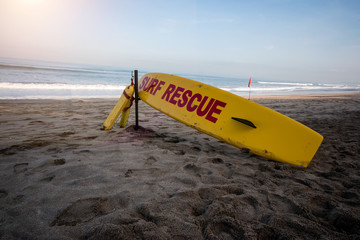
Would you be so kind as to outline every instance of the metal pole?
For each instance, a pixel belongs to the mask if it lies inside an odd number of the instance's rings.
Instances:
[[[137,130],[139,129],[138,116],[138,70],[134,70],[135,80],[135,125],[134,129]]]

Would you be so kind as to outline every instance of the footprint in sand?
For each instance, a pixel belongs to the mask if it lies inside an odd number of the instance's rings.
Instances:
[[[49,182],[53,180],[55,177],[56,176],[48,176],[50,177],[46,177],[40,180],[41,181],[45,182]]]
[[[202,148],[196,146],[192,147],[192,149],[198,152],[202,151],[201,150],[201,149]]]
[[[78,224],[83,222],[87,222],[98,216],[105,215],[108,211],[102,207],[107,200],[104,198],[90,198],[88,199],[82,199],[77,201],[66,208],[56,218],[51,224],[50,226],[74,226]]]
[[[209,169],[204,168],[200,167],[193,163],[189,163],[184,166],[183,167],[184,170],[192,175],[199,177],[202,177],[202,175],[211,175],[213,172]]]
[[[207,225],[207,226],[204,230],[204,235],[206,239],[244,239],[245,233],[239,222],[232,218],[226,217],[216,217],[210,221]]]
[[[124,192],[114,196],[106,197],[101,197],[82,199],[78,200],[64,209],[55,219],[49,226],[74,226],[80,223],[88,222],[95,218],[109,214],[117,209],[127,207],[129,200],[128,192]]]
[[[210,161],[211,162],[215,164],[223,164],[224,163],[223,159],[219,158],[211,158]]]
[[[132,169],[128,169],[126,173],[125,172],[125,177],[131,177],[133,173],[133,170]]]
[[[199,174],[201,170],[201,168],[196,165],[197,164],[190,163],[188,164],[183,167],[184,169],[184,170],[195,173]]]
[[[14,173],[17,174],[24,172],[28,171],[27,170],[28,163],[17,163],[19,164],[15,164],[13,168]]]
[[[99,136],[90,136],[83,139],[91,140],[95,139]]]
[[[66,163],[65,159],[55,159],[53,162],[54,165],[64,165]]]
[[[71,131],[67,132],[64,132],[60,134],[57,135],[60,137],[67,137],[71,135],[75,134],[75,132]]]
[[[177,155],[185,155],[186,153],[187,152],[183,150],[180,150],[173,152]]]
[[[148,158],[147,159],[145,163],[147,165],[151,165],[155,163],[156,161],[157,163],[157,159],[155,157],[151,156]]]
[[[174,143],[178,143],[186,140],[180,138],[176,136],[171,136],[169,137],[164,138],[164,142]]]
[[[14,197],[8,201],[6,202],[9,204],[14,204],[22,202],[25,196],[26,195],[19,194],[21,195],[18,195]]]
[[[28,124],[31,125],[42,125],[46,123],[42,121],[41,121],[32,121]],[[28,120],[30,120],[29,118]]]
[[[8,194],[6,190],[1,189],[0,192],[0,199],[6,197]]]

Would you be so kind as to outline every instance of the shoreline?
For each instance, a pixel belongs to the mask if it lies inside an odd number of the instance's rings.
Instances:
[[[332,93],[328,94],[322,93],[301,94],[287,95],[288,94],[282,95],[251,95],[249,100],[254,99],[315,99],[322,98],[326,99],[337,98],[350,98],[354,97],[356,98],[360,96],[360,92],[358,93]],[[89,101],[94,100],[108,100],[113,101],[119,99],[115,97],[96,97],[92,98],[88,97],[76,97],[64,98],[58,97],[60,98],[20,98],[16,99],[8,98],[0,99],[0,101],[31,101],[36,100],[53,101],[82,100],[84,101],[89,100]],[[248,97],[247,97],[239,95],[238,96],[248,99]],[[120,93],[119,98],[121,95]]]
[[[307,96],[278,96],[253,98],[259,103],[294,119],[324,135],[324,141],[307,169],[265,159],[243,151],[195,130],[172,119],[139,101],[139,131],[134,130],[134,107],[132,108],[127,126],[121,129],[117,124],[109,131],[100,130],[102,124],[116,103],[117,99],[13,100],[0,100],[0,233],[0,239],[26,238],[31,239],[84,239],[145,238],[168,239],[178,238],[201,239],[221,238],[238,239],[356,239],[360,237],[360,151],[359,112],[360,94],[343,94],[317,95]]]
[[[256,96],[252,97],[251,95],[251,98],[258,99],[320,99],[318,98],[329,99],[338,98],[342,99],[346,98],[350,98],[354,97],[355,98],[360,97],[360,93],[341,93],[321,94],[317,94],[313,93],[315,94],[307,94],[283,95],[268,95]]]

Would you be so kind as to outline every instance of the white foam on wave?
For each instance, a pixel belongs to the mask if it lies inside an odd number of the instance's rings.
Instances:
[[[32,89],[41,90],[121,90],[125,89],[126,85],[104,84],[63,84],[39,83],[16,83],[4,82],[0,82],[0,89],[11,89],[28,90]]]
[[[238,92],[246,92],[250,90],[253,91],[262,91],[260,92],[266,91],[270,91],[268,92],[275,91],[290,91],[294,90],[294,88],[288,87],[279,88],[279,87],[276,88],[272,87],[274,88],[256,87],[251,87],[251,89],[250,89],[247,87],[237,87],[235,88],[220,88],[223,90],[231,92],[233,91]]]
[[[33,96],[5,96],[7,97],[0,96],[0,100],[44,100],[48,99],[52,100],[52,99],[56,100],[60,100],[79,99],[95,99],[114,98],[118,98],[121,96],[115,95],[93,95],[89,96],[89,95],[67,96],[60,96],[40,95],[35,95]]]
[[[297,86],[312,86],[315,84],[311,83],[299,83],[283,82],[272,82],[262,81],[258,81],[256,82],[260,84],[273,85],[288,85],[292,86],[290,85]]]
[[[251,92],[285,92],[306,91],[358,91],[360,90],[360,86],[335,85],[326,84],[320,85],[299,85],[301,84],[293,86],[271,87],[264,87],[254,86],[250,89],[247,87],[239,87],[229,88],[231,87],[221,88],[221,89],[226,91],[235,92],[247,92],[251,89]]]
[[[130,72],[125,70],[99,69],[81,68],[61,66],[47,66],[29,65],[23,64],[25,65],[11,64],[10,63],[2,64],[0,62],[0,68],[16,69],[21,70],[36,70],[57,71],[73,72],[88,73],[92,73],[109,74],[107,73],[113,74],[117,74],[127,72],[125,73]]]

